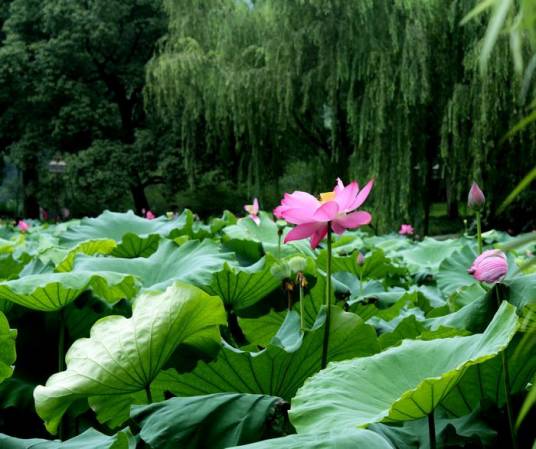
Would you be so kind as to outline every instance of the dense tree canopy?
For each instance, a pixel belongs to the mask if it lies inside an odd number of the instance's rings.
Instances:
[[[260,187],[280,175],[289,159],[309,160],[309,167],[318,166],[316,183],[310,188],[320,190],[329,188],[336,176],[356,176],[362,181],[374,175],[378,180],[375,192],[377,222],[382,228],[405,219],[419,224],[419,216],[426,222],[431,201],[437,198],[433,179],[440,176],[446,180],[439,195],[446,195],[453,216],[473,177],[480,181],[496,205],[523,174],[535,154],[533,129],[499,146],[498,142],[524,111],[517,106],[519,83],[514,76],[507,46],[502,42],[495,50],[487,76],[482,79],[478,69],[478,53],[485,27],[478,19],[460,28],[460,22],[473,6],[464,1],[315,1],[264,0],[248,3],[234,0],[205,2],[203,8],[194,1],[167,0],[166,5],[172,23],[167,37],[149,68],[149,101],[179,130],[192,172],[210,153],[221,160],[231,176],[246,178],[258,193],[270,193]]]
[[[128,1],[12,0],[4,29],[6,37],[0,52],[0,86],[3,102],[0,120],[0,135],[9,155],[21,169],[25,188],[24,213],[34,217],[38,212],[38,203],[53,208],[57,181],[50,180],[46,165],[52,158],[76,155],[68,164],[68,178],[73,185],[71,202],[81,205],[80,212],[92,213],[109,205],[126,190],[131,192],[136,208],[148,207],[143,188],[154,181],[161,149],[157,144],[147,144],[157,129],[148,123],[144,112],[142,95],[145,65],[153,53],[155,43],[165,30],[165,16],[158,1],[132,0]]]
[[[462,26],[460,22],[473,5],[460,0],[369,0],[365,1],[271,0],[161,0],[13,0],[3,3],[0,20],[4,22],[0,54],[0,150],[21,168],[26,215],[37,215],[38,205],[54,209],[65,203],[77,214],[94,214],[103,209],[148,208],[147,187],[157,182],[163,206],[190,205],[201,212],[212,213],[214,205],[237,208],[247,197],[258,194],[266,208],[274,205],[284,190],[300,189],[318,192],[331,188],[336,177],[378,178],[374,192],[375,225],[382,231],[407,221],[426,231],[432,202],[447,200],[449,214],[455,218],[472,179],[479,180],[489,198],[488,220],[495,220],[494,209],[529,168],[536,155],[534,127],[529,127],[500,145],[500,140],[527,110],[519,101],[521,82],[514,70],[507,40],[499,40],[491,54],[486,75],[480,75],[479,56],[488,18],[482,15]],[[66,175],[49,174],[47,164],[53,158],[68,160]],[[535,191],[525,193],[511,210],[530,210]],[[195,197],[186,193],[195,189]]]

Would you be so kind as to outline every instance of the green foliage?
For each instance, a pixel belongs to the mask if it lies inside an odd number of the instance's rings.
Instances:
[[[270,429],[271,422],[277,423],[281,416],[283,401],[277,397],[234,393],[217,394],[184,398],[174,398],[161,403],[134,407],[131,413],[132,421],[141,427],[140,438],[154,448],[171,449],[178,447],[189,449],[204,447],[218,449],[257,441],[275,429]]]
[[[133,316],[129,319],[119,316],[109,316],[97,322],[92,328],[89,339],[79,339],[71,348],[66,357],[67,370],[51,377],[45,386],[38,386],[34,392],[37,411],[51,433],[56,433],[61,417],[76,399],[104,395],[127,395],[148,388],[163,366],[179,344],[184,343],[206,351],[220,340],[217,326],[224,323],[223,308],[218,298],[209,296],[194,287],[184,284],[176,283],[160,294],[148,293],[138,297],[133,308]]]
[[[54,225],[35,223],[24,235],[11,227],[0,228],[0,254],[6,258],[5,280],[0,282],[0,380],[1,433],[0,446],[13,447],[141,449],[145,444],[153,449],[181,446],[199,449],[244,445],[255,448],[300,447],[323,448],[346,447],[415,449],[428,444],[426,423],[420,417],[435,412],[437,441],[447,446],[503,444],[506,428],[502,420],[505,408],[504,369],[508,369],[510,394],[527,403],[520,417],[520,445],[526,443],[527,415],[533,396],[528,389],[536,371],[534,317],[536,276],[523,270],[536,244],[531,235],[512,239],[493,230],[484,236],[486,250],[499,242],[509,249],[510,273],[496,286],[480,284],[466,274],[476,246],[472,238],[415,241],[401,236],[371,236],[359,231],[333,237],[332,305],[327,353],[330,364],[322,371],[321,366],[326,320],[326,241],[313,251],[305,241],[279,246],[278,226],[262,211],[260,226],[227,212],[208,222],[199,221],[189,210],[175,218],[142,219],[132,214],[103,213],[100,217]],[[64,441],[37,438],[49,437],[57,432]],[[15,333],[10,327],[18,329],[15,367]],[[357,250],[367,254],[358,264]],[[498,309],[497,294],[504,300]]]
[[[392,422],[418,419],[431,413],[461,378],[466,368],[492,358],[506,347],[516,331],[518,323],[514,307],[504,303],[484,334],[424,341],[405,341],[402,345],[373,356],[335,363],[309,379],[294,397],[290,416],[293,424],[299,432],[307,433],[330,430],[335,425],[343,425],[351,427],[362,427],[375,422]],[[419,358],[419,365],[414,363]]]
[[[310,190],[317,192],[329,189],[337,176],[358,178],[361,183],[374,176],[378,179],[371,201],[378,206],[374,225],[383,231],[403,222],[412,222],[420,232],[427,227],[427,215],[440,184],[448,204],[449,215],[457,216],[458,203],[465,201],[470,179],[478,178],[492,204],[498,205],[509,190],[533,167],[535,130],[529,128],[497,149],[496,143],[521,116],[517,103],[519,79],[513,74],[506,45],[498,46],[485,79],[480,76],[478,52],[486,25],[478,19],[460,28],[459,24],[471,6],[463,1],[380,1],[350,2],[339,0],[325,4],[314,1],[256,1],[253,7],[233,0],[207,2],[204,8],[196,8],[193,1],[166,0],[165,4],[170,21],[168,33],[148,67],[147,103],[177,130],[192,185],[218,161],[218,167],[232,179],[246,182],[248,191],[270,199],[269,180],[277,183],[293,175],[284,168],[317,174],[309,184]],[[492,209],[485,212],[493,219]]]

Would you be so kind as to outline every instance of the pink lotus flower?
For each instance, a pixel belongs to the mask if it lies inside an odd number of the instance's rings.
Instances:
[[[260,225],[260,217],[258,216],[259,208],[259,204],[257,198],[254,198],[253,203],[252,205],[244,205],[244,209],[248,212],[250,218],[254,221],[257,226]]]
[[[156,218],[155,214],[150,210],[148,210],[145,214],[145,218],[149,220],[152,220]]]
[[[30,225],[26,222],[23,220],[19,220],[17,224],[17,228],[18,228],[20,232],[24,233],[27,232],[30,227]]]
[[[480,210],[484,206],[485,202],[485,197],[482,191],[476,182],[473,182],[470,190],[468,196],[468,205],[471,209],[476,210]]]
[[[362,211],[354,211],[365,202],[373,186],[374,180],[369,181],[361,191],[356,180],[345,186],[341,180],[337,178],[337,184],[332,192],[320,194],[320,200],[308,193],[300,191],[296,191],[291,194],[286,193],[281,203],[274,211],[274,215],[296,225],[285,237],[284,243],[311,237],[311,247],[316,248],[321,240],[326,236],[329,224],[335,233],[342,234],[345,229],[352,229],[369,224],[372,218],[370,213]]]
[[[508,272],[508,265],[506,257],[502,251],[496,250],[487,250],[477,257],[468,271],[476,280],[489,283],[495,283],[501,280]]]
[[[399,233],[401,235],[413,235],[414,233],[414,229],[411,224],[402,224],[400,228]]]

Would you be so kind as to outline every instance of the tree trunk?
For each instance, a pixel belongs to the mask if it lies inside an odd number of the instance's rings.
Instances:
[[[39,219],[39,206],[37,197],[38,181],[37,163],[33,159],[27,162],[22,169],[23,197],[23,214],[25,218]]]
[[[131,194],[133,199],[135,211],[142,216],[144,209],[145,211],[149,210],[149,204],[145,193],[144,188],[141,184],[132,184],[130,187]]]

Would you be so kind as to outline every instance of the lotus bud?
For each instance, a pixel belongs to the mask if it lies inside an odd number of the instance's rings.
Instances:
[[[20,232],[24,233],[27,232],[30,227],[30,225],[26,222],[23,220],[19,220],[17,224],[17,228],[18,228]]]
[[[468,206],[472,209],[478,211],[484,207],[485,201],[485,197],[482,191],[479,187],[476,182],[473,182],[470,190],[468,196]]]
[[[504,278],[508,271],[508,265],[506,257],[502,251],[496,250],[487,250],[477,257],[470,268],[468,269],[468,273],[474,277],[477,280],[481,282],[494,283],[498,282]]]
[[[364,265],[365,261],[365,257],[363,253],[361,252],[359,252],[357,256],[357,265],[361,266]]]
[[[275,278],[280,280],[281,281],[290,278],[291,274],[291,271],[289,266],[285,263],[275,263],[271,268],[271,273]]]
[[[293,273],[303,272],[305,271],[307,262],[305,258],[300,256],[295,256],[297,257],[294,257],[289,260],[288,264],[290,268]]]

